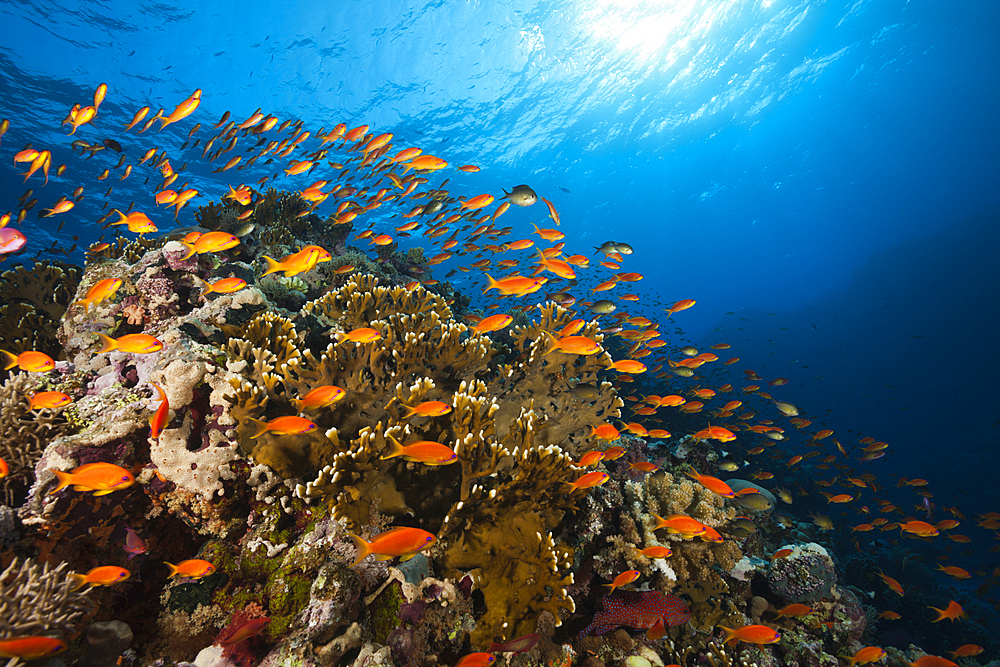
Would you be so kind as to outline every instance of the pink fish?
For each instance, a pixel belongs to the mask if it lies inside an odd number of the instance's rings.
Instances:
[[[528,651],[537,644],[540,639],[540,635],[536,633],[532,633],[522,637],[511,640],[501,644],[491,643],[487,651],[490,653],[519,653]]]
[[[147,549],[147,545],[144,540],[140,537],[126,524],[125,528],[127,532],[124,550],[131,555],[127,558],[131,559],[138,555],[146,553]]]
[[[15,252],[23,247],[26,243],[26,238],[24,234],[18,230],[10,227],[2,227],[0,230],[0,255]]]

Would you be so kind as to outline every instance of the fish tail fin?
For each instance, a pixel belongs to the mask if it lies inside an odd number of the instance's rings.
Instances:
[[[647,630],[647,639],[654,641],[661,639],[665,634],[665,626],[664,619],[660,617],[654,625]]]
[[[186,253],[179,259],[182,261],[188,259],[196,253],[196,249],[194,244],[186,242],[182,240],[183,241],[179,241],[186,249]],[[176,212],[175,217],[176,219]]]
[[[104,334],[100,333],[96,333],[102,342],[102,348],[96,354],[101,354],[118,348],[117,341]]]
[[[204,298],[208,294],[214,292],[213,286],[204,280],[199,277],[195,276],[196,280],[202,284],[202,290],[200,294],[200,298]],[[193,244],[189,249],[193,250]]]
[[[253,418],[247,418],[255,427],[256,431],[251,437],[251,439],[255,439],[262,435],[269,430],[268,425],[264,422],[260,420]]]
[[[264,255],[263,258],[267,264],[267,270],[263,273],[261,277],[274,273],[278,271],[282,270],[281,263],[266,255]]]
[[[88,583],[87,576],[76,573],[71,573],[67,575],[69,580],[73,581],[73,587],[69,590],[74,591],[78,590],[84,586]]]
[[[406,413],[403,418],[408,419],[412,417],[417,413],[417,409],[404,405],[403,407]]]
[[[171,578],[178,574],[179,570],[176,566],[168,562],[164,562],[165,565],[167,565],[170,571],[168,578]]]
[[[304,402],[300,399],[292,399],[291,402],[296,413],[302,413],[304,406]]]
[[[56,470],[58,471],[53,471],[58,480],[58,486],[49,493],[53,494],[56,493],[73,483],[72,480],[72,474],[67,472]]]
[[[485,274],[488,281],[488,285],[483,291],[484,294],[491,289],[500,289],[499,285],[496,280],[494,280],[488,273]]]
[[[380,457],[381,460],[384,460],[402,455],[404,451],[402,444],[394,437],[390,434],[385,435],[390,445],[390,452],[386,455]],[[408,411],[412,409],[407,408]]]
[[[12,353],[4,350],[0,350],[0,355],[4,356],[3,357],[4,365],[4,370],[8,370],[18,365],[18,357]]]
[[[542,333],[545,338],[548,345],[547,349],[543,354],[543,356],[548,354],[558,349],[559,345],[558,341],[555,336],[546,330],[543,330]]]
[[[357,557],[350,567],[353,567],[366,557],[371,554],[370,544],[360,537],[352,533],[348,533],[348,534],[354,543],[357,551]]]
[[[723,640],[723,644],[727,644],[731,641],[735,643],[738,634],[737,630],[720,625],[715,627],[717,627],[723,630],[725,636]]]
[[[857,661],[853,656],[839,655],[839,657],[847,662],[849,667],[854,667]]]

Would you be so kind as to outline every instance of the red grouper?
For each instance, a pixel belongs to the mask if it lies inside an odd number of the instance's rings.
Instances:
[[[682,599],[674,595],[655,591],[616,591],[601,598],[604,610],[596,613],[590,625],[581,632],[580,636],[594,634],[601,635],[623,626],[635,629],[646,629],[651,639],[657,639],[663,636],[665,627],[675,627],[687,623],[691,618],[690,608]]]

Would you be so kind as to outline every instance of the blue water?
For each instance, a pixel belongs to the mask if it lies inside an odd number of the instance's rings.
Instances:
[[[121,139],[127,150],[162,143],[177,148],[195,120],[207,131],[227,109],[239,123],[259,107],[280,117],[303,119],[307,128],[365,124],[451,162],[482,166],[480,174],[451,173],[450,191],[471,196],[527,182],[558,207],[570,248],[579,253],[610,239],[636,247],[623,269],[646,274],[638,290],[664,304],[629,310],[655,318],[677,299],[696,298],[697,306],[674,317],[685,338],[701,346],[725,341],[742,361],[731,370],[737,388],[743,367],[791,382],[771,391],[845,439],[867,436],[890,443],[890,454],[866,467],[887,487],[903,476],[928,478],[935,504],[961,507],[966,516],[1000,509],[995,460],[1000,448],[1000,355],[1000,252],[1000,85],[1000,4],[992,1],[713,1],[365,2],[206,3],[41,2],[0,4],[0,117],[12,121],[0,151],[0,210],[12,210],[26,188],[9,158],[26,143],[54,144],[54,165],[72,158],[58,125],[74,102],[86,102],[100,81],[111,89],[97,122],[77,133],[90,142],[119,131],[142,105],[171,109],[198,87],[205,91],[196,117],[156,134]],[[44,190],[35,189],[45,206],[80,183],[93,195],[67,216],[67,227],[57,234],[54,220],[28,217],[29,257],[76,234],[81,248],[99,236],[100,195],[112,184],[122,204],[150,195],[142,179],[95,181],[96,174],[118,158],[102,153]],[[217,176],[189,151],[191,185],[217,198],[233,180],[254,181],[267,170]],[[545,226],[544,210],[537,206],[502,219],[527,236],[532,222]],[[998,560],[982,546],[979,566],[992,569]],[[179,225],[193,224],[191,206],[181,213]],[[153,219],[169,229],[169,215]]]

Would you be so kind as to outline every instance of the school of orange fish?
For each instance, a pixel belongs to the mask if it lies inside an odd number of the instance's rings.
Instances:
[[[579,334],[586,317],[604,318],[605,345],[623,354],[608,367],[620,393],[627,394],[630,383],[682,387],[667,395],[628,395],[626,420],[593,429],[594,448],[578,461],[582,469],[623,456],[625,448],[613,444],[624,432],[647,439],[667,439],[673,411],[689,415],[703,413],[708,423],[692,435],[732,448],[718,466],[724,472],[745,471],[764,484],[805,461],[830,477],[814,480],[829,503],[852,509],[836,519],[820,512],[810,515],[818,529],[846,531],[860,552],[866,533],[892,533],[934,545],[940,575],[960,579],[980,578],[986,590],[1000,580],[1000,568],[990,573],[944,564],[951,550],[938,543],[967,544],[973,539],[954,531],[969,520],[955,507],[946,508],[952,517],[931,523],[883,496],[888,485],[862,466],[886,455],[890,445],[867,436],[841,441],[830,428],[817,429],[794,405],[769,393],[787,382],[785,378],[767,379],[746,369],[743,387],[725,380],[738,357],[721,360],[716,353],[731,347],[719,342],[707,350],[668,343],[658,322],[623,310],[630,303],[649,312],[659,306],[658,297],[627,290],[644,276],[623,269],[632,246],[612,240],[597,248],[596,257],[569,253],[555,204],[522,184],[497,199],[491,193],[453,200],[444,186],[430,187],[430,175],[451,167],[446,160],[415,147],[397,148],[390,133],[374,134],[366,124],[350,129],[343,122],[312,134],[300,121],[283,120],[259,109],[238,124],[227,112],[205,134],[201,121],[192,126],[178,149],[165,148],[177,134],[164,135],[135,162],[114,138],[92,143],[82,138],[88,133],[107,133],[111,124],[99,112],[108,90],[102,83],[89,104],[74,104],[65,117],[76,162],[110,150],[119,154],[117,164],[102,171],[97,180],[137,178],[145,170],[150,200],[131,203],[123,210],[110,206],[113,186],[103,195],[106,212],[96,224],[140,234],[155,234],[159,228],[145,211],[172,206],[174,221],[189,202],[211,195],[181,183],[187,164],[175,168],[176,154],[197,151],[221,173],[274,165],[280,170],[251,184],[230,185],[222,196],[244,207],[239,219],[252,222],[260,187],[283,178],[311,205],[305,214],[321,209],[336,224],[368,225],[352,238],[377,247],[419,235],[440,250],[413,272],[417,277],[407,287],[437,285],[428,269],[449,261],[449,276],[466,273],[481,290],[485,312],[506,306],[506,312],[468,319],[475,332],[498,332],[540,301],[551,300],[582,314],[562,330],[546,333],[548,350],[588,356],[603,350],[599,342]],[[18,212],[0,215],[0,260],[24,248],[32,234],[26,216],[38,202],[35,189],[60,187],[79,165],[59,164],[49,184],[54,155],[65,148],[26,145],[14,153],[13,161],[29,165],[23,177],[34,186],[20,197]],[[111,463],[92,463],[58,475],[57,493],[66,487],[103,496],[136,483],[130,472]],[[408,558],[434,543],[434,535],[414,528],[395,528],[368,541],[354,535],[358,562],[369,555]],[[197,113],[203,93],[197,90],[168,114],[143,106],[124,127],[123,133],[162,130]],[[332,259],[329,250],[310,244],[279,260],[266,256],[261,276],[279,271],[291,277]],[[454,463],[456,452],[438,442],[393,442],[389,455],[434,466]],[[67,647],[61,640],[43,637],[0,638],[0,656],[29,658],[55,654]],[[519,222],[499,229],[497,222],[513,206],[529,208],[541,200],[551,223],[516,239]],[[183,238],[189,254],[224,252],[242,242],[231,233],[193,231]],[[657,526],[688,538],[718,541],[729,538],[688,516],[657,517]],[[162,342],[141,332],[113,339],[100,333],[101,354],[114,349],[140,354],[161,350]],[[54,367],[54,360],[38,351],[1,352],[5,368],[43,374]],[[77,586],[111,586],[130,577],[126,568],[107,566],[72,576]],[[781,636],[769,626],[723,628],[725,642],[774,643]],[[301,433],[317,427],[304,416],[288,416],[256,423],[257,433]],[[742,499],[749,509],[764,501],[746,497],[753,489],[736,493],[720,478],[690,470],[688,475],[715,494]],[[301,411],[330,405],[344,397],[342,388],[327,386],[314,389],[296,402]],[[75,306],[86,309],[113,297],[122,280],[98,281]],[[50,202],[39,217],[61,216],[86,197],[82,186]],[[211,563],[194,559],[168,565],[169,576],[204,577],[215,571]],[[930,518],[928,481],[902,478],[895,485],[911,488],[920,499],[913,508]],[[71,397],[59,392],[40,392],[30,397],[33,410],[66,406]],[[929,622],[962,622],[965,612],[957,600],[940,609],[932,607]],[[168,407],[163,388],[153,385],[161,403],[150,419],[150,438],[157,438],[167,419]],[[873,645],[843,658],[850,666],[879,662],[887,653]],[[202,294],[236,292],[248,284],[233,276],[205,284]],[[237,629],[222,643],[236,643],[262,631],[267,622],[258,620]],[[1000,540],[1000,512],[976,516],[976,525]],[[341,341],[363,344],[379,339],[377,330],[362,328],[340,335]],[[592,471],[571,482],[576,489],[597,486],[609,480],[608,472]],[[446,414],[452,407],[436,400],[408,410],[425,416]],[[684,297],[661,309],[668,321],[696,303]],[[782,608],[779,615],[807,620],[813,609],[799,603]],[[952,660],[930,655],[911,663],[915,667],[954,667]],[[908,594],[892,572],[877,572],[883,584],[901,597]],[[125,549],[133,556],[145,552],[144,541],[130,529]],[[495,656],[490,652],[467,655],[459,665],[489,665]],[[953,649],[952,659],[979,655],[984,647],[969,643]],[[608,584],[610,591],[638,580],[639,572],[632,569]],[[651,559],[671,555],[667,547],[651,547],[641,552]],[[109,247],[103,238],[89,247],[88,257],[98,257]],[[656,463],[640,460],[629,465],[638,472],[655,472]],[[9,131],[16,138],[16,122],[0,121],[0,143]],[[785,504],[793,503],[792,491],[778,487],[774,492]],[[457,171],[476,174],[480,168],[463,164]],[[882,611],[883,620],[900,619],[896,611]],[[243,155],[232,154],[241,143],[248,145]],[[6,464],[0,459],[0,479],[7,473]],[[597,388],[577,386],[582,395]]]

